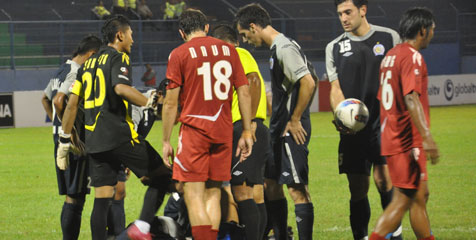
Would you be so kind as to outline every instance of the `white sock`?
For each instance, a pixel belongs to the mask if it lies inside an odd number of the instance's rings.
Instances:
[[[144,221],[140,220],[136,220],[134,223],[142,233],[148,233],[150,230],[150,224]]]

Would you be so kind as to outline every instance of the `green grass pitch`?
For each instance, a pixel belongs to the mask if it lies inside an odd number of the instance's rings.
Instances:
[[[64,197],[58,195],[54,168],[52,131],[50,127],[38,128],[0,129],[0,239],[61,239],[60,213]],[[428,209],[433,231],[437,239],[476,239],[476,105],[431,108],[432,132],[442,155],[440,163],[436,165],[428,165],[430,194]],[[337,151],[338,135],[331,123],[331,113],[314,113],[312,117],[313,128],[309,159],[310,171],[310,181],[309,186],[315,210],[314,239],[352,239],[348,218],[349,214],[348,205],[349,196],[346,177],[338,174],[337,163]],[[145,189],[133,175],[127,183],[127,195],[125,203],[127,223],[138,217]],[[91,239],[89,223],[93,201],[93,194],[87,197],[83,215],[80,239]],[[382,213],[379,197],[374,185],[372,183],[369,194],[372,211],[369,232],[374,227],[377,217]],[[147,140],[161,153],[161,122],[157,121]],[[403,223],[405,239],[415,239],[409,223],[407,214]],[[297,239],[293,204],[289,199],[289,223],[293,228]],[[173,142],[176,143],[178,127],[175,127]]]

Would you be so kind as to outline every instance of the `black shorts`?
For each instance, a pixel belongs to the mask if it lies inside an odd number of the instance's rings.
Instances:
[[[126,169],[122,163],[119,172],[118,170],[117,181],[122,182],[126,182],[127,180],[127,179]]]
[[[233,143],[231,171],[231,176],[230,185],[242,185],[245,181],[250,186],[257,184],[264,184],[264,168],[269,152],[269,129],[263,124],[263,120],[256,120],[257,126],[256,133],[255,133],[257,141],[254,143],[251,155],[244,161],[240,163],[239,158],[235,156],[237,145],[243,131],[242,121],[238,121],[234,123],[233,139]]]
[[[339,174],[361,174],[370,176],[372,165],[383,165],[387,163],[385,157],[381,156],[380,134],[377,132],[369,133],[364,132],[354,135],[341,135],[338,152]]]
[[[56,173],[59,193],[61,195],[67,195],[73,197],[90,193],[88,174],[88,156],[82,156],[82,157],[74,155],[71,152],[69,155],[69,160],[70,162],[68,168],[65,170],[60,170],[56,164],[56,160],[58,144],[58,134],[53,135],[54,141],[54,152]]]
[[[280,184],[301,184],[308,185],[308,180],[309,169],[308,164],[308,155],[309,153],[308,146],[310,138],[310,134],[307,136],[305,144],[298,145],[290,134],[286,136],[275,139],[272,142],[273,157],[267,162],[266,166],[265,177],[267,178],[276,180]]]
[[[118,175],[122,165],[128,168],[139,178],[146,176],[152,171],[164,164],[159,154],[155,151],[149,143],[143,139],[139,137],[140,143],[135,143],[127,142],[112,150],[104,152],[90,154],[90,166],[91,186],[95,187],[108,186],[115,186],[118,180]]]

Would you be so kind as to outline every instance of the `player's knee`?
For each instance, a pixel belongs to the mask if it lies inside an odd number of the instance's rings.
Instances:
[[[288,190],[289,194],[293,200],[295,204],[307,203],[311,202],[310,195],[309,193],[306,185],[298,184],[294,184],[296,185],[288,185]]]
[[[285,198],[283,187],[280,183],[279,185],[275,180],[267,179],[265,179],[265,192],[267,199],[271,201]]]
[[[238,202],[245,201],[243,200],[253,199],[253,190],[252,188],[247,186],[240,185],[238,186],[232,186],[233,193],[234,199]]]

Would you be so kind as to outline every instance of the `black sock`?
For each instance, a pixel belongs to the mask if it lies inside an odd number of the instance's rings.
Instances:
[[[156,188],[152,187],[149,186],[144,197],[144,200],[142,210],[140,216],[140,220],[150,223],[152,223],[153,220],[159,208],[163,201],[165,195],[165,191],[162,191]]]
[[[258,209],[259,213],[259,232],[258,230],[259,235],[258,236],[260,240],[264,238],[264,234],[267,223],[267,214],[266,207],[264,203],[260,203],[262,204],[257,204]]]
[[[393,191],[393,187],[390,191],[384,192],[379,192],[381,201],[382,209],[385,209],[390,203],[392,199]]]
[[[355,201],[350,201],[350,221],[354,239],[360,239],[368,235],[368,225],[370,218],[370,207],[369,202],[367,197],[363,198],[363,199]]]
[[[92,238],[94,240],[101,240],[106,239],[107,235],[106,226],[107,228],[107,217],[108,213],[111,203],[112,199],[110,198],[95,198],[94,203],[93,210],[91,216],[91,221],[90,219]]]
[[[297,224],[299,239],[302,240],[308,239],[312,239],[313,227],[314,219],[313,204],[311,203],[305,203],[303,204],[296,204],[295,207],[296,222]]]
[[[238,212],[240,223],[240,224],[244,225],[246,238],[248,240],[258,240],[259,218],[259,214],[257,206],[254,200],[252,199],[248,199],[243,201],[237,202],[238,208]]]
[[[287,220],[288,214],[287,201],[284,197],[284,199],[275,200],[267,202],[266,204],[268,208],[268,210],[267,210],[269,214],[268,219],[273,222],[272,223],[273,229],[275,236],[276,240],[287,240]]]
[[[108,234],[111,235],[117,236],[122,232],[125,230],[125,216],[124,205],[124,201],[123,199],[121,200],[112,200],[112,204],[109,210],[108,215],[107,225],[108,227]]]
[[[69,239],[74,239],[74,240],[78,239],[78,238],[80,231],[81,221],[81,217],[83,208],[83,204],[78,204],[68,203],[64,202],[64,203],[61,214],[61,226],[63,234],[63,238],[64,240]]]

